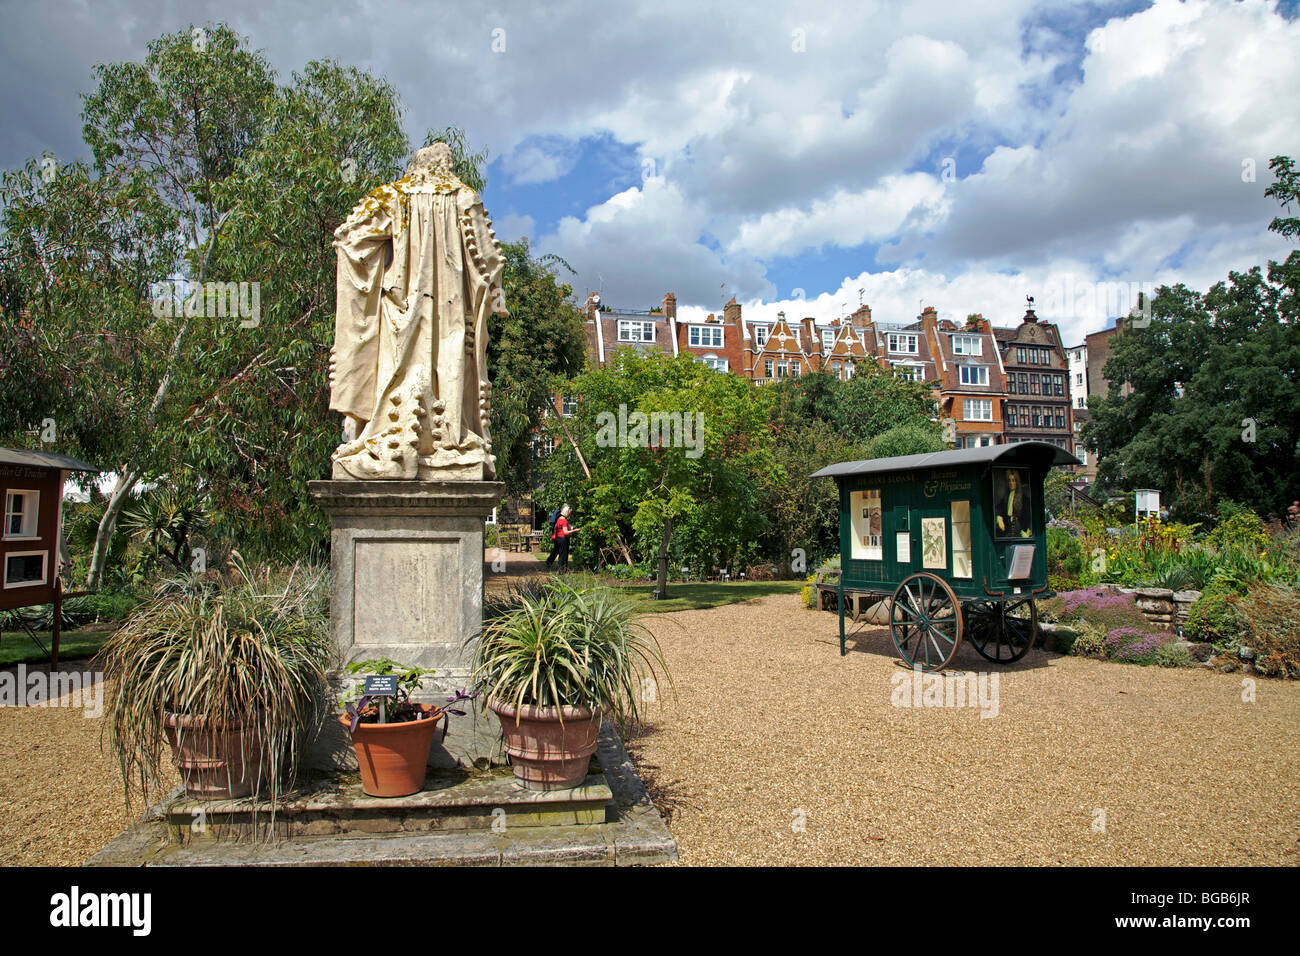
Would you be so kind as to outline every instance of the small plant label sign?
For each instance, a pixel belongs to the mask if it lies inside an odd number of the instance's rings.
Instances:
[[[365,678],[364,695],[370,697],[395,696],[397,692],[397,675],[372,675]]]

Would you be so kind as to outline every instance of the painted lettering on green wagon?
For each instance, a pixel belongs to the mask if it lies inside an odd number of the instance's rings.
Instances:
[[[950,494],[956,492],[971,490],[972,485],[970,476],[956,471],[941,472],[937,471],[931,471],[922,489],[925,496],[931,498],[939,494]]]

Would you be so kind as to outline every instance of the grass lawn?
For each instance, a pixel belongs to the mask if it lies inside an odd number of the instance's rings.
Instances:
[[[642,613],[658,613],[688,610],[700,610],[778,594],[797,594],[805,583],[801,580],[763,581],[669,583],[666,600],[656,601],[651,597],[656,587],[653,583],[626,585],[625,589],[641,598]]]
[[[96,622],[74,630],[62,630],[60,637],[60,661],[91,658],[98,652],[108,637],[117,629],[118,625],[110,622]],[[0,666],[14,665],[20,663],[34,664],[48,662],[48,658],[24,631],[5,631],[0,639]],[[48,651],[51,641],[50,631],[36,631],[37,635]]]

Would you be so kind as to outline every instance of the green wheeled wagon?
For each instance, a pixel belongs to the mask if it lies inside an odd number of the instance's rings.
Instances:
[[[888,621],[895,646],[907,664],[935,672],[950,664],[965,639],[985,658],[1001,665],[1021,659],[1033,645],[1039,631],[1036,601],[1053,596],[1048,588],[1043,482],[1052,466],[1080,464],[1079,460],[1058,446],[1030,441],[890,458],[841,463],[819,470],[812,477],[834,477],[840,492],[841,573],[838,588],[840,650],[846,654],[845,601],[874,603],[891,598]]]

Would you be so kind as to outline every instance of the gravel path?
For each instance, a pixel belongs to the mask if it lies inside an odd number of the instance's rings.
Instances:
[[[100,752],[100,732],[104,718],[86,717],[87,710],[66,706],[71,700],[63,699],[65,706],[27,707],[0,707],[0,865],[80,865],[130,824],[122,805],[120,773],[109,751]],[[85,670],[80,664],[61,664],[61,671]],[[29,664],[27,673],[42,669]]]
[[[1241,676],[1126,666],[1033,652],[1015,667],[997,671],[999,716],[981,719],[978,708],[904,708],[891,706],[892,677],[901,672],[885,629],[870,631],[839,658],[835,615],[805,610],[789,595],[649,619],[673,667],[677,694],[661,692],[648,730],[631,743],[630,751],[668,818],[685,864],[922,864],[1223,865],[1300,863],[1300,684],[1258,679],[1256,703],[1243,703]],[[79,865],[127,826],[116,765],[98,746],[102,719],[87,719],[75,708],[0,708],[0,864]],[[983,660],[964,649],[957,664],[979,670]]]
[[[998,674],[998,716],[982,719],[977,708],[891,706],[892,677],[903,672],[885,628],[868,631],[840,658],[836,615],[806,610],[792,597],[775,596],[743,604],[649,619],[673,670],[677,694],[663,693],[647,730],[628,748],[668,819],[684,864],[1183,865],[1300,864],[1300,684],[1257,679],[1255,703],[1244,703],[1242,676],[1115,664],[1034,652],[1011,668],[997,668],[964,647],[955,665]]]

